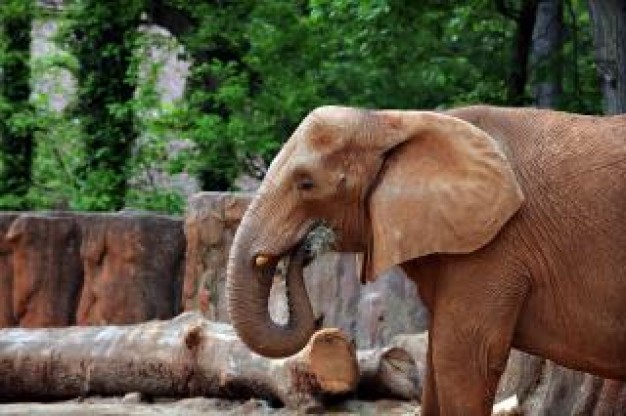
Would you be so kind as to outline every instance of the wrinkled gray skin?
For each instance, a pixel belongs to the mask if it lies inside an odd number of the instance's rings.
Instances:
[[[463,234],[464,224],[452,227],[460,240],[481,242],[447,249],[449,241],[411,258],[411,249],[391,253],[417,286],[432,316],[422,415],[452,414],[459,415],[490,414],[498,381],[512,346],[579,370],[610,378],[626,380],[626,116],[599,118],[532,109],[504,109],[480,106],[451,110],[445,114],[464,120],[488,134],[505,155],[523,195],[512,216],[504,215],[495,235],[482,240]],[[366,251],[376,265],[376,248],[384,245],[378,241],[377,216],[386,213],[369,202],[384,182],[390,154],[404,152],[388,145],[395,123],[377,112],[325,107],[310,114],[292,136],[272,164],[235,237],[229,265],[227,289],[231,319],[241,338],[252,350],[273,358],[293,354],[303,347],[314,329],[314,319],[303,282],[301,255],[292,262],[288,277],[290,317],[286,326],[277,325],[270,319],[267,305],[273,269],[280,258],[294,254],[311,228],[321,220],[335,230],[337,251]],[[445,231],[445,223],[433,227],[419,216],[422,208],[399,201],[392,216],[409,217],[405,228],[412,231],[401,239],[418,242],[436,238],[437,230]],[[401,177],[402,190],[389,193],[401,197],[414,193],[411,176]],[[254,264],[258,254],[270,260],[265,265]]]

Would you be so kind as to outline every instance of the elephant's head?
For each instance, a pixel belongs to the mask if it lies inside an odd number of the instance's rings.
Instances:
[[[364,272],[370,280],[392,265],[432,253],[465,253],[473,251],[488,243],[522,203],[523,196],[506,157],[495,140],[481,130],[459,119],[434,112],[402,111],[373,111],[341,107],[322,107],[313,111],[304,119],[272,163],[256,197],[245,214],[234,241],[228,268],[228,304],[232,322],[243,341],[253,350],[264,356],[279,357],[295,353],[305,345],[314,329],[314,317],[302,278],[303,261],[300,248],[308,233],[318,224],[324,223],[335,231],[334,250],[366,252]],[[287,279],[290,320],[283,326],[273,322],[268,311],[268,298],[276,265],[285,255],[291,258]]]

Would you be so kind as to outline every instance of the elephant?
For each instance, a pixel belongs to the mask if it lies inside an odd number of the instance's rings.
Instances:
[[[430,314],[426,371],[421,404],[423,415],[490,415],[498,382],[512,348],[544,357],[564,366],[611,379],[626,380],[626,116],[587,116],[549,110],[478,105],[439,111],[379,110],[334,106],[317,107],[305,117],[271,163],[255,197],[245,213],[234,238],[227,269],[228,312],[239,337],[256,353],[273,358],[291,355],[303,347],[317,326],[302,277],[305,261],[288,261],[302,258],[308,236],[320,223],[334,231],[333,250],[363,253],[362,280],[371,281],[391,266],[400,266],[414,283]],[[268,312],[268,297],[278,262],[289,263],[287,277],[289,317],[285,324],[274,323]]]

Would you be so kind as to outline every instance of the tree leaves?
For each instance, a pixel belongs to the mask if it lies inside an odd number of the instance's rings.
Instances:
[[[69,69],[79,77],[79,92],[70,109],[61,114],[44,113],[45,97],[35,96],[35,112],[6,93],[0,95],[0,114],[15,114],[0,121],[10,131],[24,132],[35,123],[38,136],[35,158],[35,183],[22,206],[49,207],[60,203],[76,209],[118,209],[126,204],[176,212],[183,208],[181,196],[161,190],[144,191],[126,184],[142,172],[157,168],[170,172],[185,172],[199,179],[204,190],[232,190],[242,173],[258,177],[302,118],[314,107],[330,103],[375,108],[433,109],[480,103],[507,105],[506,81],[509,75],[515,24],[499,12],[500,3],[493,0],[404,2],[399,0],[244,0],[238,1],[130,0],[122,3],[93,0],[67,0],[64,11],[55,15],[62,27],[57,37],[58,44],[68,46],[52,57],[35,63],[36,72],[46,68]],[[600,112],[600,102],[593,62],[588,13],[583,0],[566,1],[566,32],[562,50],[563,109],[586,112]],[[184,99],[161,103],[156,83],[165,61],[145,61],[152,55],[137,52],[153,46],[150,42],[175,42],[181,46],[180,53],[191,65]],[[4,0],[0,5],[0,17],[30,18],[33,9],[23,0]],[[28,54],[7,51],[7,37],[0,38],[0,68],[15,59],[25,62]],[[144,37],[142,26],[160,24],[178,37]],[[174,136],[194,143],[172,155],[167,143]],[[524,0],[503,2],[517,11]],[[55,149],[46,137],[68,143]],[[526,85],[525,100],[532,95]]]

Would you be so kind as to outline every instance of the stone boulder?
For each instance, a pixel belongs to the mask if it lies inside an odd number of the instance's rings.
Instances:
[[[80,257],[81,231],[75,216],[70,214],[28,214],[21,215],[13,221],[6,234],[12,253],[13,278],[12,282],[12,307],[15,320],[21,327],[55,327],[76,324],[75,314],[83,279],[82,261]]]
[[[147,320],[171,318],[180,312],[185,243],[181,219],[150,214],[132,213],[108,214],[84,214],[57,212],[42,213],[5,213],[0,216],[0,327],[19,325],[23,327],[54,327],[72,325],[137,323]]]
[[[184,228],[187,242],[183,294],[183,306],[185,310],[200,310],[206,318],[218,321],[228,322],[228,317],[225,293],[226,271],[229,250],[237,227],[251,199],[250,194],[203,192],[190,197],[184,223]]]
[[[9,228],[15,219],[19,214],[4,212],[0,214],[0,328],[13,326],[17,323],[13,313],[13,270],[11,245],[7,239],[6,234]]]
[[[530,378],[528,382],[534,382],[534,389],[530,390],[528,396],[523,399],[523,410],[525,415],[534,416],[561,415],[560,414],[605,416],[626,415],[626,383],[614,380],[609,380],[562,367],[550,361],[538,359],[542,364],[542,370],[536,379]],[[534,356],[532,360],[538,360]]]
[[[184,261],[185,243],[181,220],[177,218],[148,214],[121,213],[115,214],[88,215],[82,218],[83,237],[81,251],[85,273],[83,286],[77,313],[77,324],[82,325],[97,325],[137,323],[153,319],[167,319],[176,315],[180,310],[182,275]]]

